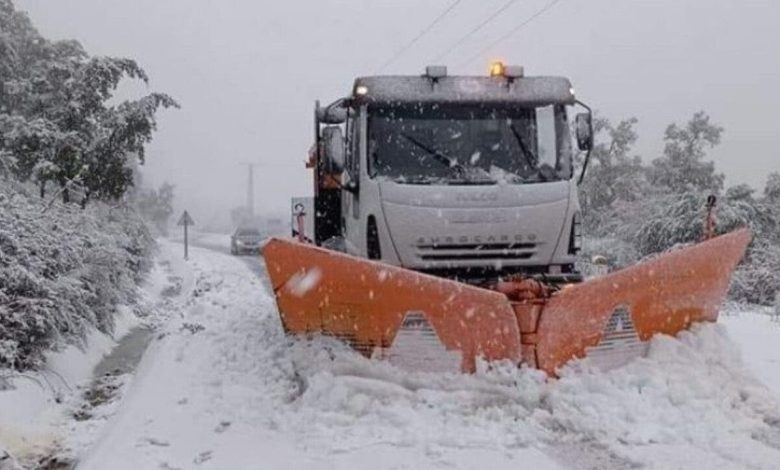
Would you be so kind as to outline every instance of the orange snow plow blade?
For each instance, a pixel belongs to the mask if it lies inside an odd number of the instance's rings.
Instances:
[[[378,354],[394,354],[391,347],[399,331],[412,330],[422,333],[423,341],[417,341],[419,358],[409,358],[425,370],[441,359],[452,359],[437,369],[474,371],[474,359],[479,356],[492,360],[508,359],[520,362],[520,340],[515,313],[504,295],[488,290],[291,241],[273,239],[268,242],[263,251],[284,328],[289,333],[320,333],[337,337],[367,356]],[[424,333],[433,333],[438,337],[442,354],[436,354],[436,338]],[[408,351],[398,351],[402,356]]]
[[[337,337],[368,357],[380,357],[418,370],[474,370],[477,358],[527,363],[552,375],[570,359],[589,356],[599,365],[609,367],[642,352],[649,339],[657,333],[674,335],[696,322],[716,320],[718,307],[726,295],[731,275],[744,254],[751,237],[747,230],[740,230],[717,238],[659,256],[653,259],[593,280],[567,286],[557,292],[541,287],[533,297],[514,298],[496,291],[464,284],[291,241],[270,239],[263,251],[284,329],[291,334],[319,333]]]
[[[598,356],[609,364],[611,354],[619,354],[620,346],[632,347],[632,340],[646,342],[655,334],[675,335],[695,322],[716,321],[719,307],[727,293],[733,271],[741,260],[751,239],[749,230],[740,230],[695,245],[660,255],[653,259],[595,279],[563,289],[548,300],[539,321],[535,346],[536,366],[552,374],[562,365],[574,357]],[[606,334],[613,334],[609,341],[605,341]]]

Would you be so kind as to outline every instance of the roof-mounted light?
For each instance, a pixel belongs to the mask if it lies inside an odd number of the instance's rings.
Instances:
[[[503,77],[505,74],[505,66],[503,62],[500,61],[496,61],[490,64],[489,73],[490,77]]]
[[[358,85],[355,89],[355,95],[360,96],[364,96],[368,94],[368,87],[364,85]]]
[[[489,75],[492,77],[504,77],[512,79],[524,77],[524,69],[522,66],[512,65],[506,65],[501,61],[496,61],[491,64],[489,70]]]
[[[438,79],[443,78],[447,76],[447,67],[442,65],[430,65],[426,67],[425,76],[434,79]]]

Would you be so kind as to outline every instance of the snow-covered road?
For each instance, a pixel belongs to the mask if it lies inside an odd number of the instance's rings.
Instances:
[[[549,383],[539,372],[506,367],[470,375],[409,374],[384,363],[370,362],[331,340],[291,341],[283,335],[272,299],[258,273],[261,260],[251,261],[197,246],[190,251],[190,263],[176,266],[192,284],[171,307],[169,318],[147,352],[117,412],[92,450],[82,459],[80,469],[226,469],[342,469],[368,467],[381,469],[428,468],[632,468],[643,466],[662,468],[778,468],[780,457],[780,326],[764,315],[749,313],[725,317],[721,324],[703,326],[678,338],[654,339],[648,357],[604,374],[574,366],[559,380]],[[181,246],[164,242],[162,249],[178,254]]]

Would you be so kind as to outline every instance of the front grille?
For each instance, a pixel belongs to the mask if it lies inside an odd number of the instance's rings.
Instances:
[[[449,244],[419,245],[416,247],[418,256],[425,261],[455,261],[478,260],[524,260],[532,258],[538,249],[536,243],[490,243],[488,244]]]
[[[498,254],[492,253],[470,253],[444,254],[436,253],[438,254],[420,255],[421,259],[425,261],[443,261],[476,260],[505,260],[530,259],[533,255],[533,253],[502,253]]]
[[[417,249],[436,250],[471,250],[475,251],[488,250],[501,250],[524,249],[536,249],[536,243],[472,243],[470,244],[438,244],[418,245]]]

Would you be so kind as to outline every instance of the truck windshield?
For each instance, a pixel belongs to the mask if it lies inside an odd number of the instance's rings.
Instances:
[[[428,184],[494,184],[501,181],[513,183],[528,183],[563,180],[571,178],[571,140],[564,106],[552,106],[527,108],[468,105],[410,104],[369,108],[368,133],[369,169],[372,175],[384,176],[403,183]]]

